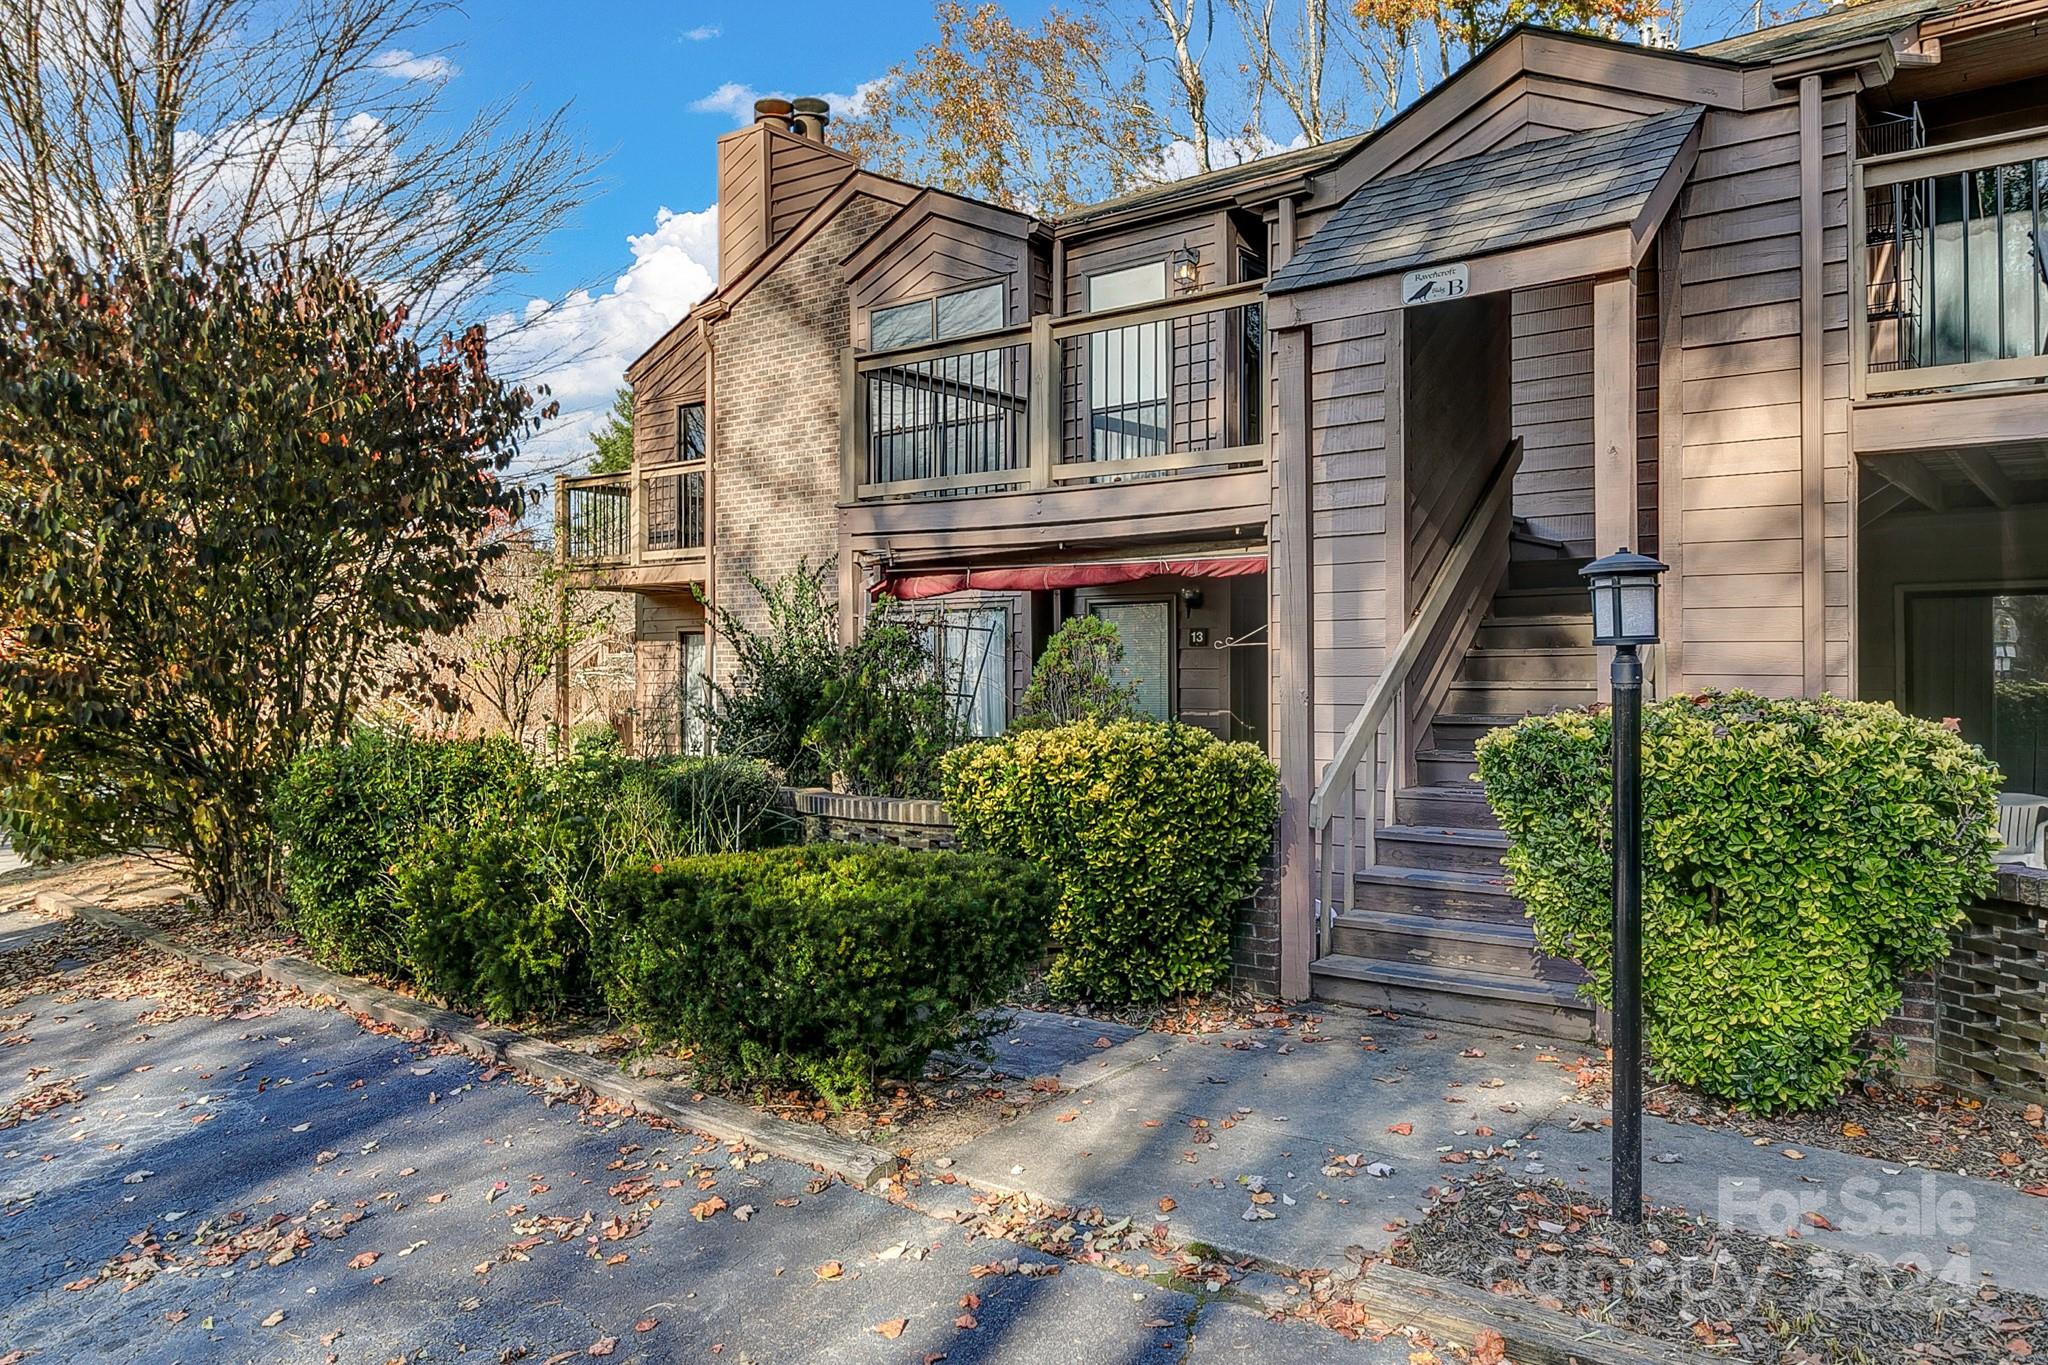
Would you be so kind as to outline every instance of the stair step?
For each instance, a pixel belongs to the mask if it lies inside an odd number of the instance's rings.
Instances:
[[[1419,786],[1400,789],[1396,794],[1396,823],[1470,829],[1499,829],[1498,823],[1486,801],[1483,791],[1476,783],[1457,786]]]
[[[1475,638],[1475,646],[1484,649],[1538,648],[1591,649],[1592,623],[1589,615],[1562,613],[1557,614],[1504,617],[1487,617],[1480,622]]]
[[[1330,946],[1333,953],[1386,962],[1402,962],[1464,971],[1518,981],[1563,981],[1574,985],[1585,977],[1577,965],[1546,957],[1537,950],[1535,935],[1526,921],[1448,919],[1430,915],[1364,909],[1336,915],[1330,925]]]
[[[1574,1040],[1591,1039],[1594,1026],[1593,1008],[1566,982],[1513,979],[1451,968],[1364,958],[1346,954],[1328,954],[1311,964],[1312,992],[1317,998],[1447,1021],[1510,1029]]]
[[[1530,588],[1507,587],[1495,594],[1489,615],[1496,619],[1537,615],[1571,615],[1583,612],[1590,613],[1590,601],[1584,588],[1551,586]]]
[[[1445,710],[1437,715],[1431,725],[1432,747],[1441,753],[1471,753],[1478,739],[1491,730],[1511,726],[1519,720],[1519,716],[1466,713]]]
[[[1423,785],[1453,787],[1477,781],[1476,760],[1471,752],[1460,753],[1454,750],[1424,749],[1416,753],[1417,775]]]
[[[1515,559],[1511,557],[1507,573],[1506,586],[1511,589],[1560,588],[1572,590],[1584,598],[1587,591],[1581,569],[1586,561],[1570,557],[1529,558]]]
[[[1355,874],[1354,902],[1347,909],[1441,917],[1446,919],[1522,923],[1525,918],[1524,905],[1511,894],[1502,871],[1478,872],[1378,865],[1361,869]]]
[[[1597,698],[1597,689],[1591,680],[1532,680],[1513,681],[1454,681],[1446,694],[1445,707],[1458,712],[1484,712],[1515,717],[1589,705]]]
[[[1524,682],[1542,684],[1565,682],[1591,687],[1596,664],[1595,654],[1591,647],[1485,647],[1468,650],[1455,673],[1455,683],[1480,682]]]
[[[1486,876],[1501,876],[1501,861],[1507,850],[1507,836],[1498,830],[1480,830],[1387,824],[1377,830],[1377,851],[1381,866],[1477,873]]]

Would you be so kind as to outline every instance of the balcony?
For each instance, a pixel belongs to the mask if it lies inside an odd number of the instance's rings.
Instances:
[[[884,553],[895,563],[1138,541],[1263,536],[1270,499],[1265,432],[1267,410],[1260,286],[1253,284],[1063,320],[1043,316],[1025,326],[880,354],[846,354],[842,518],[855,549]]]
[[[1860,276],[1862,345],[1854,350],[1856,398],[1863,399],[1987,386],[2037,385],[2048,376],[2048,280],[2042,258],[2048,247],[2042,201],[2048,189],[2048,130],[2034,130],[1869,157],[1857,162],[1851,202],[1862,204],[1863,250],[1854,254]]]
[[[556,478],[557,545],[563,561],[581,587],[631,590],[676,587],[705,580],[707,534],[706,461],[700,459],[611,474]]]

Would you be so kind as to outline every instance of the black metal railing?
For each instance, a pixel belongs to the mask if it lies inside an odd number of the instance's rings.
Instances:
[[[564,491],[563,524],[560,531],[566,559],[571,563],[621,561],[628,557],[631,544],[631,488],[621,476],[605,482],[569,483]]]
[[[1020,342],[889,365],[863,373],[867,450],[863,483],[878,484],[1014,472],[1026,463],[1029,372],[1029,344]],[[971,487],[935,491],[973,492]]]
[[[1060,338],[1062,419],[1059,461],[1065,464],[1123,461],[1259,444],[1263,427],[1263,321],[1259,304],[1253,303],[1155,321],[1135,321]]]
[[[2006,162],[1880,185],[1866,191],[1868,370],[1875,373],[2034,358],[2048,353],[2048,280],[2041,261],[2048,248],[2042,202],[2048,183],[2048,156]]]
[[[659,471],[642,480],[644,549],[655,552],[704,548],[705,543],[705,473],[701,468]]]

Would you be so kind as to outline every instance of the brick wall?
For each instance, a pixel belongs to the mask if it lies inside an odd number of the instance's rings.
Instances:
[[[806,556],[814,566],[831,559],[836,550],[841,406],[839,358],[850,337],[850,303],[840,263],[894,211],[889,205],[858,195],[714,325],[712,336],[715,370],[714,600],[748,626],[759,630],[766,617],[747,576],[773,582]],[[714,671],[721,681],[731,678],[731,651],[714,649]],[[827,590],[836,594],[836,579],[828,575]]]
[[[1250,990],[1267,997],[1277,997],[1279,993],[1278,963],[1280,931],[1279,898],[1279,876],[1277,862],[1270,858],[1263,869],[1261,886],[1248,905],[1242,908],[1233,934],[1231,981],[1232,987]]]
[[[1997,898],[1971,910],[1969,922],[1958,934],[1956,948],[1935,974],[1934,1048],[1936,1076],[1947,1083],[1971,1091],[2033,1101],[2048,1099],[2048,876],[2010,870],[2001,873]]]
[[[806,841],[881,844],[917,849],[952,849],[958,847],[952,822],[938,801],[854,796],[817,789],[792,789],[789,796],[804,824]]]

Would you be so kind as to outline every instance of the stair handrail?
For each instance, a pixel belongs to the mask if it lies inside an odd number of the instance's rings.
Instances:
[[[1489,475],[1484,492],[1468,512],[1444,561],[1439,565],[1397,645],[1357,713],[1347,727],[1309,802],[1309,825],[1312,836],[1326,833],[1338,793],[1355,794],[1356,770],[1367,753],[1375,750],[1380,728],[1419,661],[1423,646],[1455,599],[1456,591],[1483,547],[1484,535],[1511,497],[1514,477],[1522,462],[1522,439],[1517,437],[1508,443]],[[1398,525],[1389,533],[1405,534],[1405,526]],[[1327,855],[1318,861],[1327,867]]]
[[[1381,673],[1345,731],[1309,802],[1309,834],[1315,845],[1314,874],[1320,886],[1314,898],[1314,956],[1323,955],[1338,913],[1330,898],[1334,856],[1331,822],[1341,802],[1346,848],[1342,897],[1346,913],[1355,908],[1359,866],[1356,773],[1367,754],[1377,754],[1380,729],[1403,691],[1430,637],[1452,606],[1482,550],[1488,530],[1510,507],[1513,481],[1522,461],[1522,441],[1512,439],[1489,474],[1481,496],[1473,504]],[[1388,770],[1388,816],[1393,819],[1399,764],[1401,716],[1393,716],[1395,761]],[[1364,865],[1376,863],[1375,796],[1368,800]],[[1398,517],[1395,533],[1406,535],[1405,517]]]

